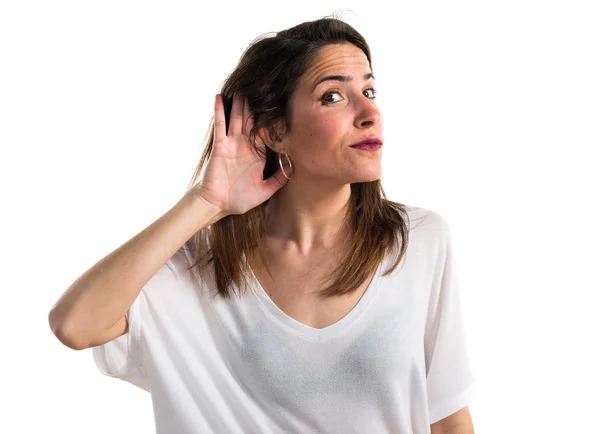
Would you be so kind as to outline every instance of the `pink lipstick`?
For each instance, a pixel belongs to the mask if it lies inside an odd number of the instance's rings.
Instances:
[[[381,148],[383,144],[381,140],[376,137],[370,137],[350,146],[353,148],[359,150],[371,151],[375,151]]]

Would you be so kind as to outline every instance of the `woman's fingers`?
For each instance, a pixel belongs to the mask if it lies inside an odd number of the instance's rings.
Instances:
[[[234,94],[228,132],[226,125],[223,98],[222,94],[217,94],[215,98],[214,113],[214,131],[215,141],[223,140],[228,136],[242,135],[247,136],[253,126],[253,122],[247,99],[238,94]]]
[[[248,99],[244,97],[243,123],[242,128],[242,134],[244,135],[248,135],[252,128],[253,123],[252,122],[252,118],[248,103]]]
[[[232,104],[232,108],[230,118],[230,122],[228,131],[228,135],[231,136],[239,135],[242,133],[243,113],[243,97],[236,93],[233,98]]]
[[[218,94],[215,96],[214,111],[214,141],[216,142],[221,140],[226,137],[226,126],[224,110],[224,106],[223,102],[222,95]]]

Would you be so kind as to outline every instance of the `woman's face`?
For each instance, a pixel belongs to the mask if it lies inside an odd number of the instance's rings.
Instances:
[[[349,43],[329,45],[322,48],[315,60],[302,77],[292,96],[291,107],[291,128],[279,144],[290,157],[294,168],[293,177],[318,179],[324,182],[331,181],[342,184],[373,181],[379,179],[381,174],[381,149],[374,151],[367,151],[355,149],[350,146],[367,138],[377,138],[383,141],[383,131],[382,118],[374,98],[374,78],[370,76],[371,70],[366,56],[361,49]],[[327,76],[346,76],[348,80],[330,79],[319,82]],[[287,162],[284,156],[282,162]]]

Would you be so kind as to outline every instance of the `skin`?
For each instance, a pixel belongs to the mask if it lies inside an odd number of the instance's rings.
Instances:
[[[291,100],[291,127],[280,143],[269,144],[267,131],[259,131],[259,137],[277,152],[284,152],[292,159],[293,173],[287,184],[272,197],[267,207],[270,216],[267,237],[279,240],[279,248],[288,252],[296,252],[306,257],[314,250],[326,249],[336,244],[336,236],[341,230],[340,221],[350,197],[350,183],[372,181],[380,178],[382,149],[371,152],[354,150],[349,146],[368,137],[377,137],[383,141],[383,130],[382,117],[374,96],[375,83],[373,77],[365,81],[364,76],[371,72],[367,58],[360,48],[346,43],[326,46],[321,49],[313,63],[301,78]],[[314,84],[321,78],[330,75],[352,76],[352,81],[344,82],[327,80],[314,88]],[[288,160],[282,155],[282,161],[289,177],[291,169],[285,165]]]
[[[430,426],[431,434],[474,434],[474,428],[469,407],[465,406],[460,410],[453,414],[435,423]]]

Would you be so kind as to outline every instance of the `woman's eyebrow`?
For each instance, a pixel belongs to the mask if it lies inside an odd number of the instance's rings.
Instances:
[[[330,76],[325,76],[320,79],[315,83],[313,87],[313,91],[315,90],[317,86],[323,82],[330,80],[332,80],[344,82],[349,82],[353,80],[354,79],[350,76],[336,75],[328,75]],[[368,73],[363,76],[365,81],[371,79],[375,79],[373,73]]]

